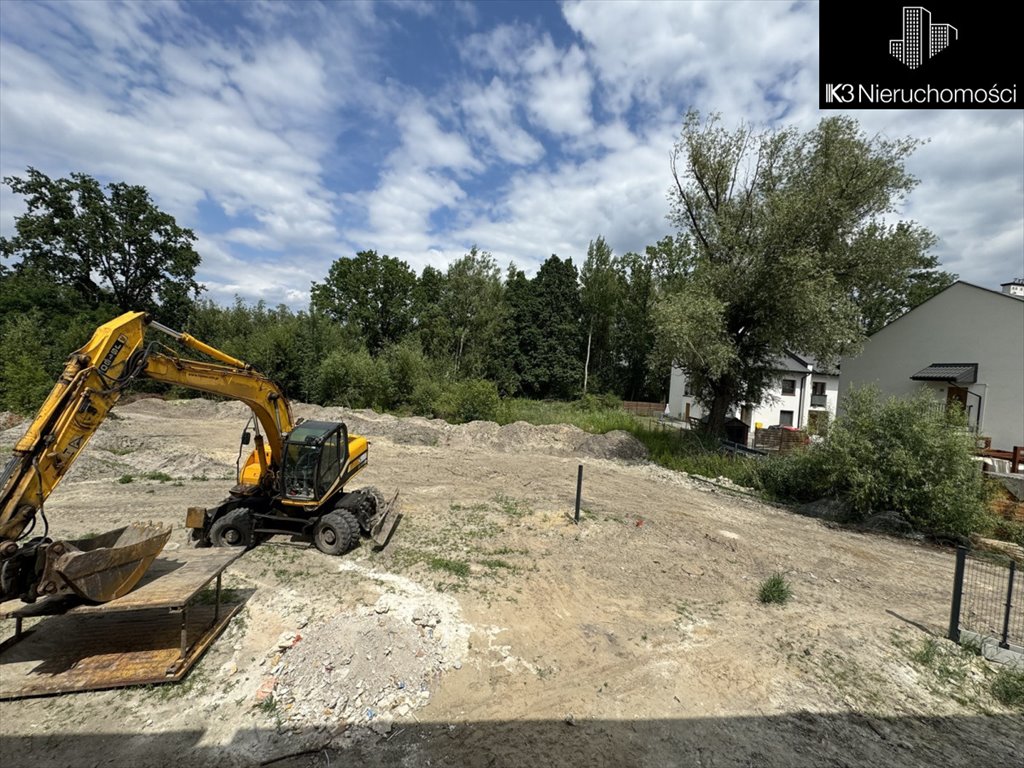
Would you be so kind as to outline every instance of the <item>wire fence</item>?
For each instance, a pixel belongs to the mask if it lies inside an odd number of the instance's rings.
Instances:
[[[961,631],[968,631],[986,638],[992,638],[1004,649],[1011,645],[1024,646],[1024,572],[1010,556],[990,552],[972,553],[962,547],[957,550],[956,569],[949,632],[949,638],[959,642]]]

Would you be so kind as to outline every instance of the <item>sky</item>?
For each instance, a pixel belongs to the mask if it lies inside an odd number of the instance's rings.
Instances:
[[[442,268],[477,244],[504,265],[512,261],[531,274],[552,252],[581,264],[590,241],[601,235],[616,252],[639,251],[674,231],[669,213],[670,155],[687,109],[721,113],[726,123],[811,128],[830,112],[818,111],[818,7],[816,3],[646,0],[639,2],[230,2],[30,2],[0,1],[0,175],[18,176],[30,165],[55,178],[75,172],[146,186],[157,205],[197,234],[205,296],[223,304],[240,298],[305,308],[311,283],[323,279],[333,261],[370,249],[405,260],[418,272],[428,264]],[[870,110],[851,112],[867,133],[927,140],[906,165],[921,181],[898,213],[932,230],[940,239],[933,251],[944,268],[988,288],[1024,274],[1024,112],[1009,110]],[[25,206],[5,185],[0,192],[0,234],[9,236]]]

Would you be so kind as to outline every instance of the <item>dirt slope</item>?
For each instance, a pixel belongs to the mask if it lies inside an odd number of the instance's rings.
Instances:
[[[374,553],[368,544],[342,558],[329,558],[303,544],[276,539],[244,556],[228,572],[224,582],[247,600],[245,609],[184,684],[0,703],[0,754],[13,765],[254,765],[475,765],[811,766],[826,765],[1020,765],[1024,759],[1024,720],[988,695],[989,666],[940,640],[930,661],[920,651],[946,621],[952,553],[901,540],[842,531],[643,462],[593,457],[640,455],[621,435],[602,442],[568,427],[465,425],[300,407],[304,417],[343,418],[372,438],[370,465],[358,482],[401,493],[406,517],[389,549]],[[234,404],[144,400],[118,408],[46,507],[54,530],[67,535],[106,530],[137,518],[182,524],[186,506],[215,503],[229,486],[246,410]],[[763,607],[756,600],[758,582],[777,570],[787,574],[795,596],[786,607]],[[585,463],[584,516],[578,528],[569,521],[578,462]],[[21,433],[16,429],[0,434],[4,448]],[[144,479],[159,471],[172,481]],[[181,530],[171,545],[185,546]]]

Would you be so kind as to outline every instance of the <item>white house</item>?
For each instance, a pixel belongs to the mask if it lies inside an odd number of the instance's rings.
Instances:
[[[776,425],[815,429],[835,415],[839,388],[839,377],[837,369],[819,364],[811,357],[788,352],[776,361],[776,377],[763,402],[757,405],[749,404],[737,409],[734,416],[751,428],[748,438],[753,439],[753,428]],[[671,375],[668,408],[671,417],[687,421],[703,419],[705,411],[692,395],[685,372],[673,366]]]
[[[876,332],[866,342],[860,355],[841,359],[841,393],[853,386],[876,384],[884,394],[906,396],[923,387],[932,391],[939,402],[959,401],[967,413],[970,426],[981,436],[990,436],[993,449],[1008,450],[1024,443],[1024,279],[1005,284],[1001,292],[959,281]]]

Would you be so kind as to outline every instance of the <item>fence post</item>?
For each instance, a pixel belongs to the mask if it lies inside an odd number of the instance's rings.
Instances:
[[[1016,566],[1015,560],[1010,560],[1009,574],[1004,617],[1002,636],[1000,644],[1001,648],[1006,649],[1009,647],[1008,642],[1008,635],[1011,612]]]
[[[960,618],[965,564],[967,550],[964,546],[957,547],[954,581],[948,635],[948,639],[958,643],[960,638],[959,622]]]
[[[574,522],[578,525],[580,517],[581,495],[583,476],[583,463],[578,466],[577,488],[576,492],[575,507]]]

